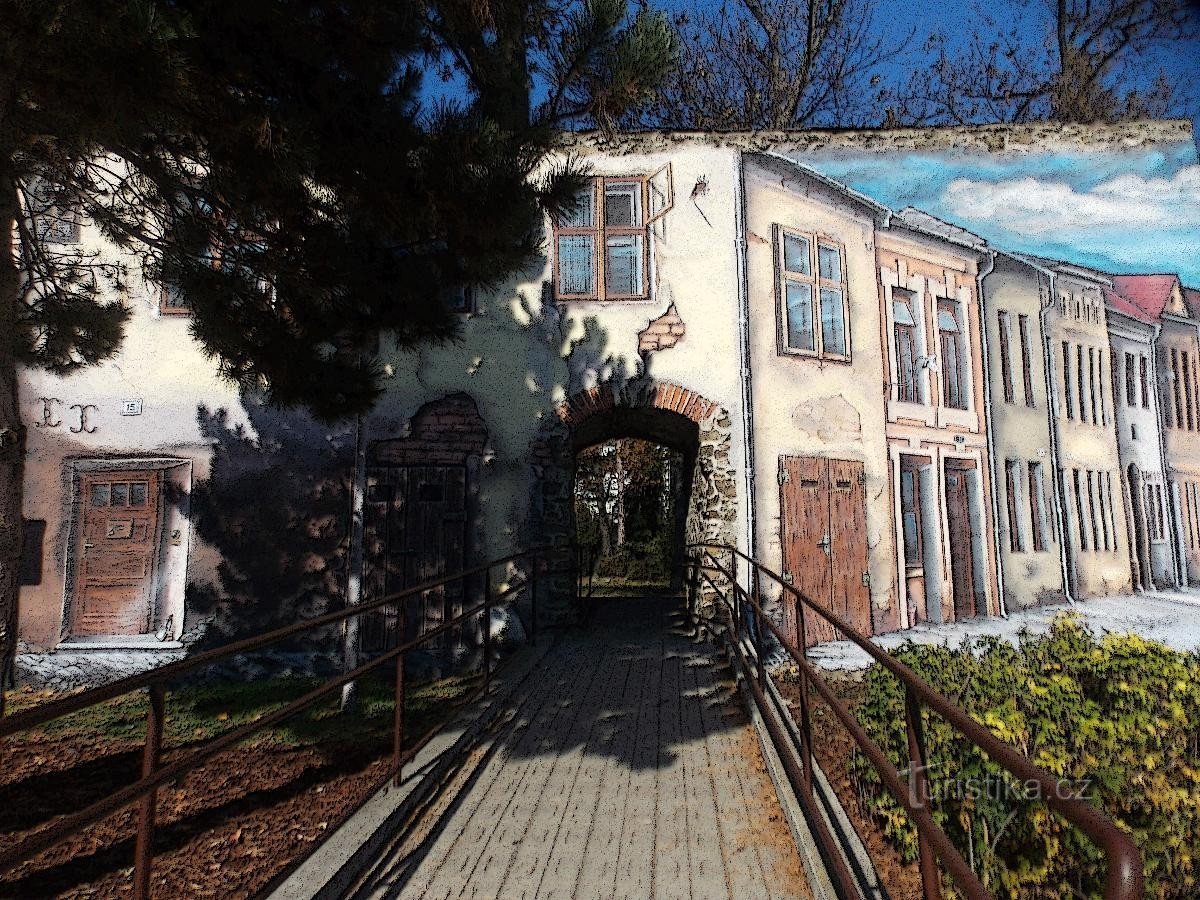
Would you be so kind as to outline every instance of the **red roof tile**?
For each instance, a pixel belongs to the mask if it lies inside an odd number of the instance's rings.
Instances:
[[[1154,324],[1154,318],[1121,294],[1107,287],[1102,288],[1105,304],[1111,309],[1139,321],[1150,324]]]
[[[1172,289],[1179,279],[1176,274],[1151,274],[1147,275],[1112,275],[1113,286],[1121,295],[1154,320],[1159,319],[1171,296]]]

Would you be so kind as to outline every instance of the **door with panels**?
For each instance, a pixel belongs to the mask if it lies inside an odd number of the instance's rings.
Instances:
[[[69,627],[71,637],[85,637],[147,634],[153,630],[156,570],[160,536],[162,471],[152,470],[113,470],[82,473],[75,525],[77,535]]]
[[[785,456],[780,458],[781,522],[784,578],[806,597],[836,615],[863,634],[871,634],[870,595],[865,504],[865,479],[863,462],[807,456]],[[806,614],[804,639],[807,645],[835,639],[834,629],[823,618],[810,611]],[[799,623],[794,603],[785,602],[785,627],[793,640],[799,639]]]

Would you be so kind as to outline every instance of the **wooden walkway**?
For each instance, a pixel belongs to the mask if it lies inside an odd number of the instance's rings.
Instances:
[[[796,850],[732,679],[716,649],[680,633],[670,601],[642,599],[604,602],[587,634],[562,639],[531,677],[514,716],[494,742],[488,758],[433,817],[427,829],[393,850],[358,897],[442,900],[449,898],[804,898],[811,897]]]

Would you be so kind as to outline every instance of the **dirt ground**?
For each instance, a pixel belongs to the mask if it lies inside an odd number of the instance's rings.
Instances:
[[[391,700],[367,685],[359,712],[340,719],[332,706],[216,756],[178,782],[159,790],[152,888],[154,898],[250,898],[285,873],[385,782],[390,761]],[[83,719],[18,735],[3,744],[0,771],[0,848],[65,814],[77,811],[139,777],[145,698],[131,697],[99,709]],[[11,871],[0,873],[0,898],[124,898],[131,894],[137,807],[130,805]],[[168,698],[164,764],[220,732],[263,713],[306,687],[302,679],[290,679],[296,684],[271,685],[225,695],[210,690]],[[410,699],[410,735],[418,735],[443,717],[463,684]],[[26,693],[15,698],[17,709],[47,698]]]

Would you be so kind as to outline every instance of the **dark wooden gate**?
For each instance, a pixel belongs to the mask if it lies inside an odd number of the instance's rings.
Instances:
[[[806,596],[841,617],[864,634],[871,634],[870,598],[863,463],[849,460],[789,456],[780,458],[781,513],[784,577]],[[832,627],[810,615],[806,622],[805,640],[808,645],[836,638]],[[785,604],[788,631],[794,640],[799,636],[793,604]]]
[[[365,512],[363,600],[368,601],[465,568],[466,524],[466,466],[455,465],[376,466],[368,470]],[[456,581],[408,600],[405,637],[406,641],[460,613],[464,598],[462,584]],[[399,640],[399,609],[391,608],[364,618],[361,637],[364,650],[377,651],[395,646]]]

